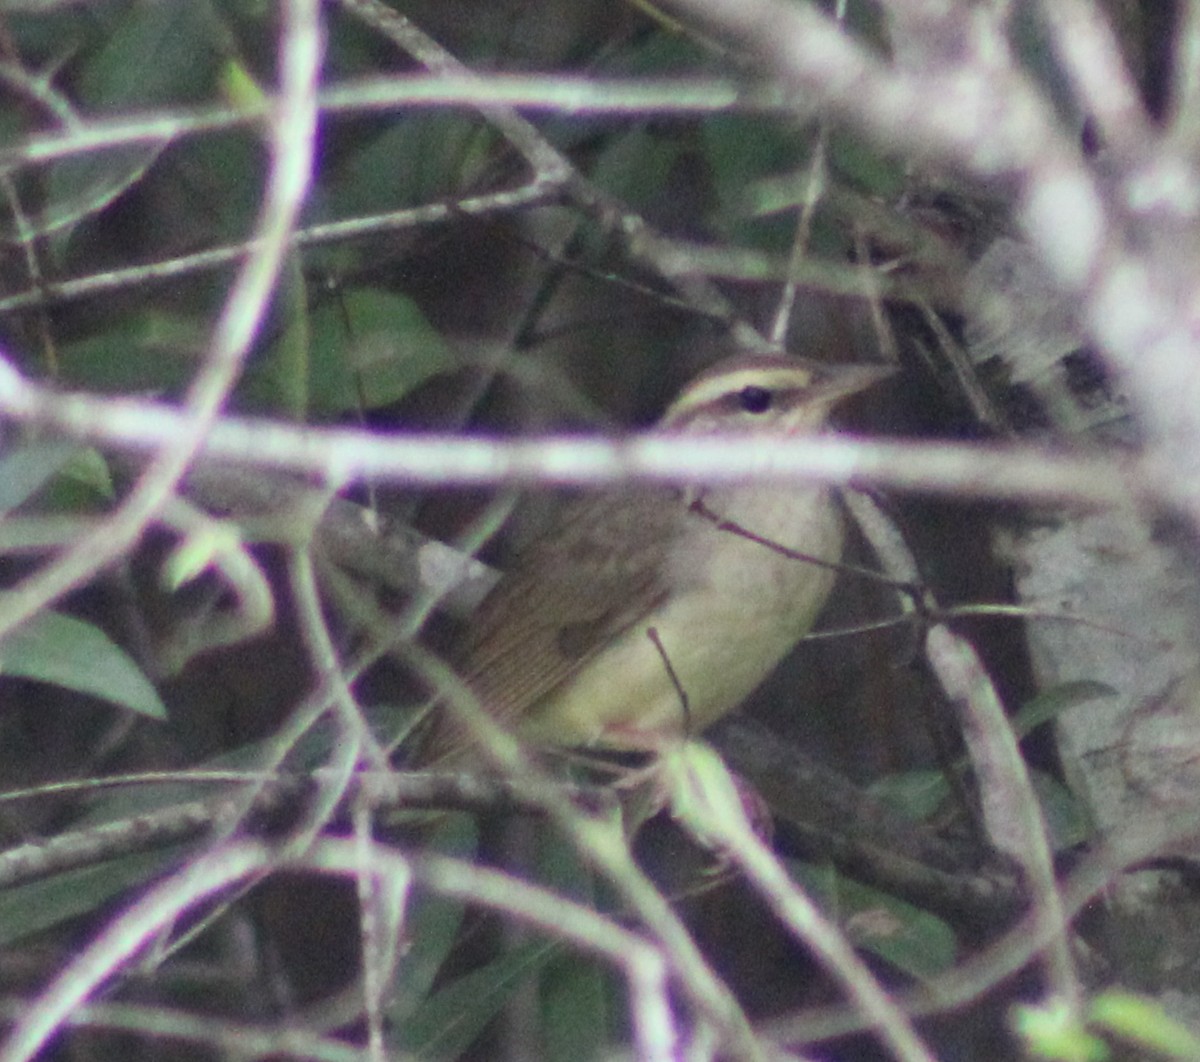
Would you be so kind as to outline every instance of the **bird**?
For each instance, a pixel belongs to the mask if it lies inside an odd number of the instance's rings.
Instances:
[[[637,485],[581,496],[567,504],[557,520],[528,545],[481,603],[456,654],[456,669],[484,712],[534,747],[653,753],[701,731],[743,702],[810,629],[833,587],[844,540],[844,522],[834,490],[822,485],[748,481],[715,485]],[[672,401],[655,427],[667,435],[750,437],[770,448],[823,430],[835,405],[890,374],[891,368],[865,364],[831,365],[775,354],[738,354],[720,361],[691,380]],[[461,716],[442,705],[419,742],[416,761],[427,767],[457,766],[471,759],[475,740]]]

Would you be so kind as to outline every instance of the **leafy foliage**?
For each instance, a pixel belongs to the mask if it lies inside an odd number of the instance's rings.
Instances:
[[[777,16],[815,19],[797,54],[821,39],[900,79],[925,111],[960,99],[940,142],[911,110],[912,142],[886,122],[897,101],[858,93],[849,65],[828,60],[800,79],[740,36],[647,3],[263,3],[258,0],[109,0],[87,5],[16,4],[0,13],[0,230],[6,238],[0,361],[0,802],[7,853],[0,857],[0,941],[23,959],[4,974],[16,1031],[6,1058],[33,1057],[39,1018],[76,993],[141,1006],[91,1009],[70,1037],[93,1057],[128,1057],[121,1023],[170,1059],[175,1039],[223,1049],[252,1027],[268,1054],[345,1058],[350,1048],[427,1057],[597,1058],[631,1044],[646,1057],[767,1055],[786,1043],[838,1058],[847,1040],[811,1047],[808,1005],[849,990],[856,1016],[821,1027],[876,1035],[901,1057],[932,1058],[900,1005],[910,984],[967,1011],[953,1035],[955,1057],[993,1058],[1007,1007],[954,996],[959,965],[1002,934],[989,991],[1046,952],[1047,994],[1010,1012],[1021,1050],[1033,1058],[1104,1059],[1118,1040],[1169,1058],[1195,1055],[1194,1035],[1144,996],[1071,984],[1071,960],[1012,924],[1022,903],[1047,925],[1068,888],[1045,890],[987,850],[988,799],[1028,791],[1027,815],[1064,861],[1102,851],[1094,802],[1054,755],[1054,729],[1125,694],[1078,671],[1037,684],[1020,614],[972,631],[988,696],[1002,688],[1031,768],[1016,783],[947,731],[979,726],[967,698],[939,694],[919,622],[948,623],[937,600],[1009,600],[1014,579],[993,550],[995,513],[898,501],[932,590],[896,576],[920,607],[896,621],[895,586],[847,569],[829,623],[855,635],[802,647],[746,710],[772,729],[790,767],[818,779],[810,821],[778,796],[796,780],[773,764],[742,787],[704,746],[681,753],[711,767],[688,801],[663,797],[663,771],[573,763],[567,771],[605,780],[601,809],[550,783],[536,762],[493,792],[488,775],[455,780],[453,813],[406,789],[403,755],[431,700],[462,694],[429,650],[444,641],[416,528],[477,548],[512,500],[367,482],[358,461],[429,427],[466,438],[651,420],[681,380],[752,334],[817,360],[864,360],[882,350],[906,370],[887,411],[858,409],[859,427],[952,439],[1026,431],[1017,380],[1053,411],[1064,407],[1057,353],[1045,374],[975,358],[967,288],[984,249],[1038,204],[1024,145],[993,145],[1013,83],[986,78],[1026,74],[1057,135],[1110,190],[1123,159],[1161,156],[1113,128],[1110,161],[1079,151],[1087,95],[1052,9],[999,22],[988,5],[950,4],[913,30],[899,4],[779,2]],[[1106,85],[1124,85],[1119,48],[1152,102],[1157,55],[1184,62],[1196,28],[1131,3],[1112,13]],[[1172,676],[1171,761],[1190,780],[1192,685]],[[205,409],[208,446],[239,450],[252,480],[204,485],[215,464],[190,429]],[[504,557],[538,526],[540,500],[523,505],[488,557]],[[811,901],[861,969],[798,927]],[[303,76],[320,39],[316,126],[305,134]],[[956,67],[990,25],[997,34],[988,70]],[[783,859],[771,854],[761,802],[775,801]],[[873,786],[869,796],[804,764],[805,756]],[[1172,836],[1126,862],[1179,855]],[[308,479],[284,470],[298,452],[317,456]],[[1116,632],[1141,647],[1164,639],[1140,630]],[[133,911],[142,934],[108,937]],[[348,548],[369,532],[372,565]],[[1197,102],[1181,100],[1182,144]],[[1012,535],[1053,522],[1039,511]],[[248,868],[216,888],[222,865]]]

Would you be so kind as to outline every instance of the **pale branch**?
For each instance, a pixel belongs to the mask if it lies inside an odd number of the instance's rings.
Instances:
[[[390,434],[353,429],[313,428],[225,415],[211,425],[202,447],[202,454],[217,462],[311,475],[337,487],[363,479],[415,487],[536,484],[595,487],[635,481],[718,484],[758,478],[780,482],[818,481],[838,486],[873,486],[966,499],[1012,500],[1037,504],[1122,505],[1135,499],[1157,505],[1177,499],[1159,461],[1127,454],[1074,454],[1034,445],[883,441],[832,435],[787,441],[767,449],[758,441],[717,436],[684,440],[666,433],[645,433],[617,439],[555,436],[509,439],[434,433]],[[0,359],[0,412],[14,421],[51,428],[73,439],[130,453],[156,453],[176,438],[188,418],[185,412],[162,402],[56,393],[33,383]]]

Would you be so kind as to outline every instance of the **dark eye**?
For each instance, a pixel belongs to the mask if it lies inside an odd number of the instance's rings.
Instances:
[[[773,395],[769,389],[757,386],[746,386],[739,393],[740,406],[745,412],[753,414],[762,414],[771,408]]]

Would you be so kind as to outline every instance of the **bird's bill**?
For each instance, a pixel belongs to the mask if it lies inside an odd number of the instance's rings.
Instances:
[[[886,365],[853,363],[836,365],[823,365],[814,378],[810,393],[812,399],[830,407],[844,398],[858,393],[880,381],[894,375],[897,367]]]

